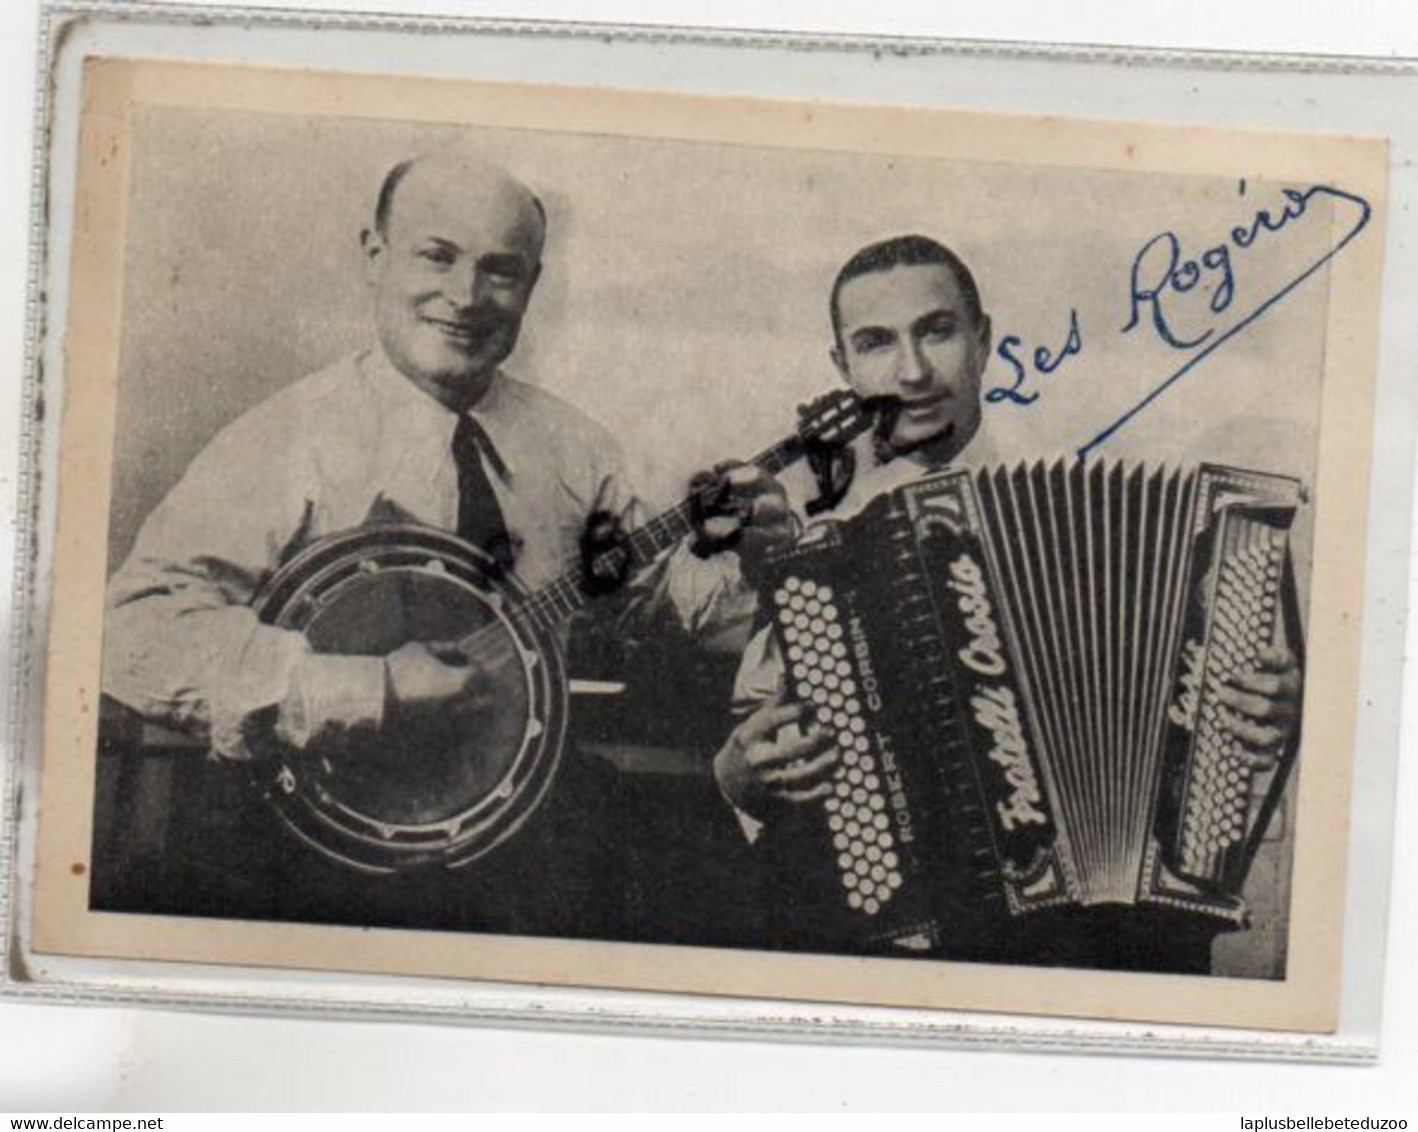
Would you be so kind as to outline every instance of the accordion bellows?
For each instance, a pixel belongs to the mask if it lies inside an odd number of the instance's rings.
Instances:
[[[1063,461],[940,473],[897,489],[848,522],[820,524],[776,565],[769,597],[791,691],[835,737],[842,761],[821,821],[822,851],[832,865],[838,911],[861,939],[947,934],[962,870],[972,899],[1000,901],[1014,915],[1056,905],[1151,904],[1243,921],[1240,886],[1283,787],[1284,769],[1257,773],[1242,756],[1217,692],[1268,646],[1300,644],[1287,539],[1301,493],[1294,479],[1213,466],[1192,470]]]

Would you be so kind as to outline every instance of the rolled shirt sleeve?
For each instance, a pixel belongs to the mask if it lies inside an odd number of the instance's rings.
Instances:
[[[380,657],[335,656],[314,652],[301,633],[261,623],[251,604],[273,573],[301,549],[324,536],[358,527],[385,513],[447,531],[457,520],[457,480],[449,448],[456,417],[417,389],[377,351],[353,357],[294,384],[249,411],[217,435],[146,521],[129,555],[110,581],[104,645],[104,692],[151,720],[209,738],[216,754],[239,759],[252,753],[252,740],[267,733],[299,748],[349,729],[379,726],[385,709],[385,669]],[[645,520],[618,446],[599,424],[556,396],[500,374],[474,411],[507,468],[492,481],[508,525],[524,546],[515,573],[534,591],[559,577],[575,560],[587,517],[597,509],[617,515],[632,529]],[[671,623],[700,643],[735,625],[746,631],[756,603],[731,553],[702,561],[681,545],[667,551],[627,585],[622,607],[641,631],[658,633]]]
[[[314,654],[302,634],[261,623],[251,605],[256,593],[309,525],[315,502],[307,489],[306,458],[288,434],[300,421],[279,421],[280,412],[257,410],[218,435],[146,521],[129,556],[110,581],[103,659],[105,692],[149,720],[208,738],[215,754],[231,758],[249,757],[251,738],[263,727],[299,747],[333,729],[377,725],[383,713],[384,681],[382,659]]]

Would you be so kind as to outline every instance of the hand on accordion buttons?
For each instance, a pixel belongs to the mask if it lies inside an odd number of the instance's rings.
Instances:
[[[401,717],[434,712],[477,713],[492,709],[502,693],[508,673],[520,662],[515,645],[506,632],[495,630],[456,641],[410,641],[385,657],[386,693],[390,716]]]
[[[761,707],[736,727],[714,759],[714,772],[723,793],[736,807],[756,817],[774,803],[802,804],[829,796],[840,755],[832,743],[832,736],[813,723],[801,726],[807,710],[803,705],[772,701]]]
[[[1302,677],[1298,660],[1289,649],[1272,647],[1260,651],[1255,668],[1249,672],[1236,675],[1218,691],[1218,698],[1228,708],[1227,725],[1239,743],[1242,759],[1254,769],[1270,769],[1281,755],[1291,746],[1297,732],[1300,717]]]
[[[735,548],[750,571],[771,554],[791,546],[798,534],[798,526],[789,506],[785,490],[777,480],[754,464],[722,463],[711,472],[696,473],[690,484],[691,517],[696,531],[695,550],[702,558],[723,549]]]

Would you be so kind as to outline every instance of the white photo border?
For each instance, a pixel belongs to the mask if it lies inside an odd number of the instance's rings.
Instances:
[[[516,61],[523,82],[539,80],[524,67],[550,65],[544,45],[734,52],[736,57],[872,59],[878,85],[890,87],[910,61],[937,57],[1046,68],[1085,87],[1077,67],[1103,68],[1120,76],[1193,72],[1219,83],[1260,73],[1301,74],[1372,91],[1381,84],[1418,84],[1418,66],[1410,62],[1173,52],[717,32],[436,18],[380,17],[130,4],[60,4],[49,8],[41,34],[39,123],[35,162],[25,391],[20,423],[22,505],[8,663],[11,759],[5,765],[6,824],[3,841],[6,993],[24,998],[140,1003],[235,1011],[319,1012],[327,1014],[711,1032],[799,1040],[830,1040],[1362,1061],[1375,1056],[1382,991],[1382,955],[1401,679],[1410,508],[1414,397],[1399,375],[1418,350],[1392,314],[1418,293],[1418,281],[1397,255],[1387,255],[1380,374],[1377,382],[1361,703],[1353,807],[1365,820],[1354,827],[1347,901],[1341,1026],[1333,1037],[923,1012],[690,999],[680,996],[460,984],[415,994],[396,980],[312,977],[296,990],[287,971],[276,981],[263,975],[149,964],[66,961],[47,967],[13,946],[24,939],[25,878],[33,842],[34,761],[37,756],[49,539],[54,516],[52,491],[58,417],[40,409],[53,392],[57,343],[43,335],[47,311],[64,309],[52,268],[64,262],[64,154],[74,151],[74,85],[66,86],[64,54],[97,32],[149,54],[189,58],[197,37],[218,59],[240,39],[248,61],[259,38],[262,63],[304,59],[309,66],[364,69],[334,37],[385,37],[435,44],[431,31],[507,48],[494,65]],[[1344,129],[1386,134],[1393,140],[1389,251],[1405,245],[1401,206],[1415,197],[1415,184],[1399,172],[1418,145],[1418,112],[1398,110],[1405,98],[1372,98],[1366,123],[1349,119]],[[821,92],[787,88],[780,72],[772,89],[742,85],[713,93],[813,97]],[[1294,126],[1314,127],[1315,107],[1290,108]],[[1175,107],[1181,116],[1200,121],[1195,102]],[[664,75],[651,75],[645,89],[667,90]],[[160,43],[157,32],[184,30]],[[734,81],[753,83],[748,67]]]

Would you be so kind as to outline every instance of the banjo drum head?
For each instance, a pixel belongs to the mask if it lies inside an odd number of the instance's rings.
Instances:
[[[559,637],[520,611],[526,594],[476,549],[450,535],[413,525],[369,528],[321,541],[294,559],[273,578],[257,605],[258,615],[275,626],[300,630],[316,653],[382,657],[410,642],[463,642],[477,656],[498,658],[475,701],[457,711],[419,712],[416,719],[392,720],[365,735],[352,731],[295,750],[278,746],[253,767],[262,791],[288,827],[320,852],[363,871],[382,873],[429,865],[456,867],[477,859],[514,834],[543,799],[559,762],[566,724],[566,687]]]

